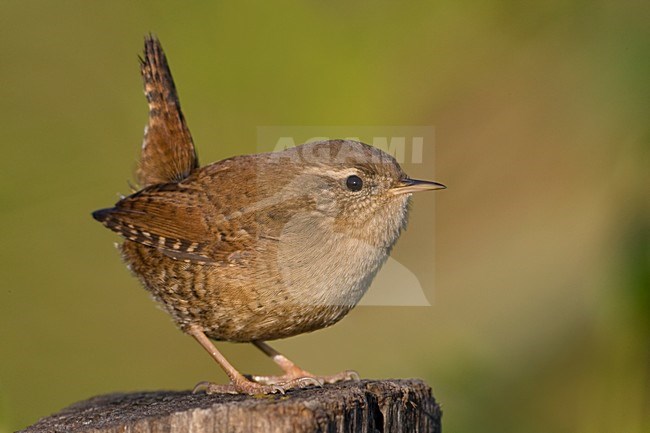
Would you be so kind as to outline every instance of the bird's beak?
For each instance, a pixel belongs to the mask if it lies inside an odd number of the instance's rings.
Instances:
[[[435,182],[431,181],[419,180],[407,178],[401,180],[399,184],[395,187],[390,190],[395,194],[401,194],[412,193],[420,191],[434,190],[439,189],[446,189],[446,186],[440,183]]]

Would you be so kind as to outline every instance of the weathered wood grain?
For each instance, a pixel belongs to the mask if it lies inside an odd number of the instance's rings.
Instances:
[[[58,432],[128,433],[187,432],[197,433],[302,432],[383,432],[440,433],[441,411],[431,394],[431,390],[424,382],[417,380],[395,380],[373,381],[364,380],[359,382],[346,382],[319,388],[311,388],[291,391],[284,395],[257,396],[192,394],[188,391],[161,391],[103,395],[71,405],[58,413],[45,418],[24,430],[25,433]]]

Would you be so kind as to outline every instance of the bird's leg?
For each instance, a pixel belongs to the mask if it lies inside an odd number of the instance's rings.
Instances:
[[[251,379],[258,383],[265,385],[271,385],[284,383],[302,379],[314,379],[320,385],[327,383],[333,383],[348,380],[360,380],[359,374],[355,371],[351,370],[347,370],[334,375],[324,376],[317,376],[304,370],[291,361],[266,343],[262,341],[254,341],[253,344],[268,356],[283,370],[285,374],[281,376],[251,376]]]
[[[209,394],[216,393],[232,393],[259,394],[282,393],[289,389],[306,386],[312,384],[302,378],[293,380],[289,380],[272,384],[264,384],[255,382],[248,379],[236,370],[216,348],[203,331],[196,326],[191,326],[187,332],[198,341],[201,345],[222,368],[230,379],[230,384],[226,385],[207,382],[202,382],[196,385],[193,392],[198,392],[204,390]]]

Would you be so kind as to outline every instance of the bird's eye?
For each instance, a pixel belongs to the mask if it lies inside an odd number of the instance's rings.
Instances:
[[[363,182],[361,178],[355,175],[352,175],[347,178],[346,183],[347,188],[352,191],[356,192],[361,190],[363,186]]]

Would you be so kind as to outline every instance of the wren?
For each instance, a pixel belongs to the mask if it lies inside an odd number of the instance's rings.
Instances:
[[[356,141],[334,140],[309,143],[278,152],[236,156],[200,168],[193,141],[184,118],[167,60],[157,38],[146,37],[141,69],[150,113],[135,177],[141,189],[117,202],[114,207],[95,211],[92,216],[125,239],[120,248],[123,260],[154,298],[164,307],[181,330],[195,338],[222,367],[231,380],[227,386],[201,382],[195,389],[217,392],[258,394],[280,392],[293,388],[359,378],[355,372],[347,371],[330,376],[316,376],[305,371],[264,342],[328,327],[346,315],[360,300],[385,261],[406,224],[410,198],[413,192],[446,188],[440,183],[410,179],[393,157],[378,149]],[[273,359],[285,373],[281,376],[244,376],[222,356],[210,340],[250,342]]]

